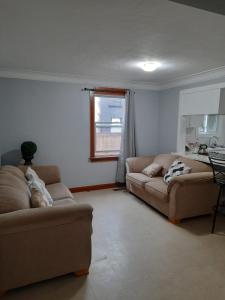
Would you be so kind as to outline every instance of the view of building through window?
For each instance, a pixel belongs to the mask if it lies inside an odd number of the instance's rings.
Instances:
[[[204,114],[203,119],[201,126],[199,128],[199,134],[204,135],[216,134],[218,125],[218,115],[205,115]]]
[[[107,96],[95,96],[95,156],[107,156],[118,155],[120,150],[121,138],[121,134],[123,125],[124,115],[125,102],[125,98],[120,96]]]

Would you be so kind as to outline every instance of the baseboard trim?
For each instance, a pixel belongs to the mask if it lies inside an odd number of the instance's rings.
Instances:
[[[109,183],[105,184],[101,184],[97,185],[85,186],[70,188],[71,193],[83,192],[88,191],[100,190],[104,189],[108,189],[118,187],[118,184],[116,183]]]

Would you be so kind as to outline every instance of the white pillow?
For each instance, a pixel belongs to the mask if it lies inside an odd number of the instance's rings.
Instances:
[[[160,165],[157,163],[153,163],[151,164],[142,170],[142,173],[150,177],[153,177],[157,175],[162,168],[162,165]]]
[[[50,207],[51,206],[53,205],[53,200],[50,194],[47,189],[46,190],[45,184],[39,177],[35,171],[32,168],[28,167],[25,175],[28,181],[28,185],[31,192],[33,188],[39,191],[47,198]]]
[[[175,160],[169,168],[164,177],[164,182],[168,184],[169,184],[173,177],[179,176],[185,174],[187,174],[191,172],[191,168],[187,166],[182,162],[178,160]]]

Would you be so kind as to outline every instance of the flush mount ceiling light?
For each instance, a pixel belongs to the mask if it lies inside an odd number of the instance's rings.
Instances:
[[[159,68],[161,64],[158,62],[154,61],[150,61],[148,62],[144,62],[139,64],[140,68],[145,71],[148,72],[152,72]]]

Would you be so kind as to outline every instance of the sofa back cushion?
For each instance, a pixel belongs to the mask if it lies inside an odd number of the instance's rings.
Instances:
[[[14,211],[22,209],[30,208],[30,194],[29,189],[27,185],[26,179],[21,174],[22,173],[19,169],[19,173],[16,169],[18,168],[12,166],[12,167],[8,168],[10,167],[5,168],[5,167],[0,168],[0,214]]]
[[[183,157],[179,157],[179,161],[181,161],[187,166],[191,168],[191,173],[208,172],[212,172],[212,170],[211,166],[206,164],[199,161],[198,161],[191,159]]]
[[[17,167],[10,165],[5,165],[1,167],[0,168],[0,173],[8,173],[13,175],[17,177],[18,178],[20,178],[25,184],[27,181],[26,179],[23,172]]]
[[[161,175],[164,176],[171,165],[178,157],[177,155],[167,154],[160,154],[158,155],[154,158],[153,162],[158,164],[161,165],[162,165]]]

